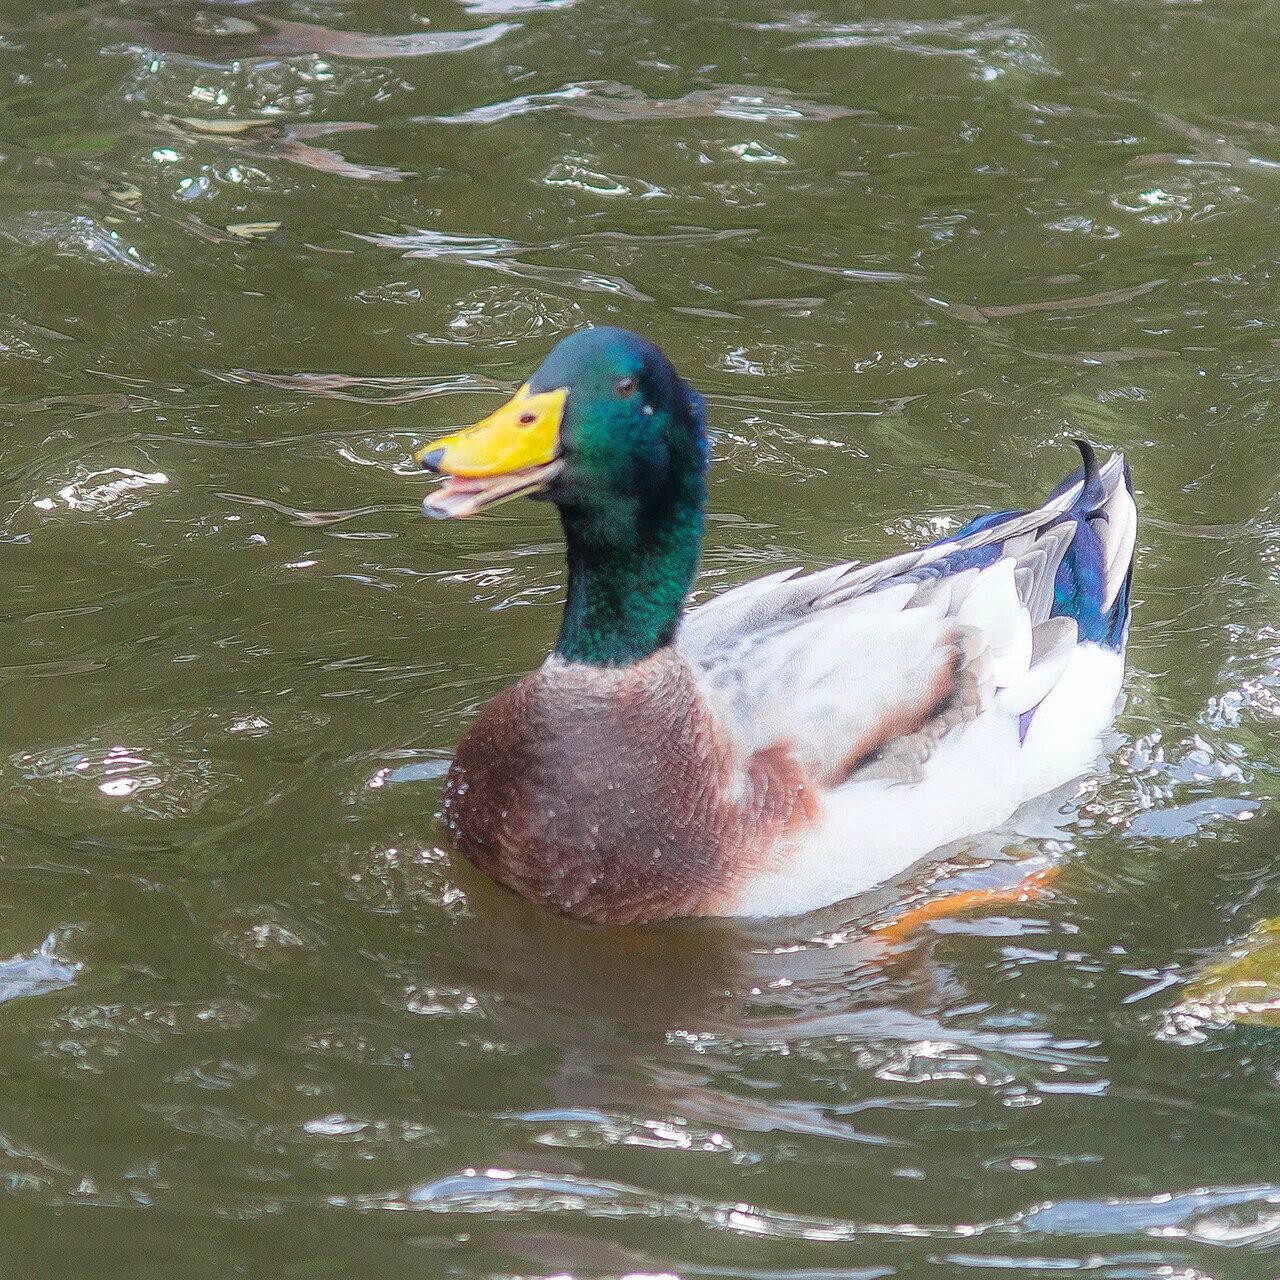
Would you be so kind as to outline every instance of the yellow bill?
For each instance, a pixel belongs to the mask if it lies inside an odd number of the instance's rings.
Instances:
[[[413,456],[420,466],[447,477],[444,483],[427,496],[423,504],[425,513],[436,518],[466,517],[515,497],[531,494],[544,489],[563,468],[559,457],[560,429],[568,388],[534,393],[526,383],[509,402],[475,425],[453,433],[420,447]]]

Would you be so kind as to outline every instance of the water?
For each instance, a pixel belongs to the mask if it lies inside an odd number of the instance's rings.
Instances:
[[[7,1274],[124,1277],[680,1277],[787,1280],[1002,1276],[1275,1278],[1280,1228],[1275,1129],[1280,1043],[1267,1027],[1170,1035],[1168,1013],[1201,965],[1280,907],[1277,723],[1280,712],[1280,270],[1280,132],[1272,89],[1280,44],[1274,3],[1028,2],[976,14],[942,1],[875,5],[482,0],[387,3],[107,3],[0,10],[0,244],[4,248],[0,548],[6,603],[0,671],[0,957],[0,1251]],[[1144,510],[1129,698],[1113,763],[1058,829],[954,850],[944,875],[965,886],[1008,877],[1007,853],[1067,859],[1057,898],[932,929],[890,961],[864,938],[868,903],[785,924],[600,932],[545,918],[437,851],[435,813],[450,751],[485,698],[542,658],[557,625],[564,574],[554,518],[532,503],[458,526],[425,523],[409,447],[494,407],[562,334],[589,322],[623,323],[654,335],[708,396],[717,437],[704,591],[780,566],[888,555],[984,509],[1034,500],[1071,466],[1073,433],[1130,452]]]

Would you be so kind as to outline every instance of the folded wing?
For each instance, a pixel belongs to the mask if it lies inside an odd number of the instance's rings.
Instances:
[[[817,784],[830,789],[873,779],[910,783],[925,780],[930,759],[948,734],[990,712],[1016,725],[1015,745],[1024,739],[1037,709],[1057,686],[1081,644],[1123,649],[1136,516],[1122,457],[1115,455],[1100,470],[1086,446],[1084,469],[1038,510],[985,516],[948,540],[868,566],[846,564],[809,574],[781,572],[728,592],[688,613],[677,643],[748,753],[785,743]]]

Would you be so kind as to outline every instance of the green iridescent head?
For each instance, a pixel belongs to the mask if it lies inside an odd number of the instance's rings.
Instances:
[[[601,328],[581,331],[561,341],[511,401],[477,425],[427,444],[415,455],[422,466],[449,478],[424,501],[427,513],[440,518],[467,516],[519,495],[548,499],[559,507],[568,546],[569,596],[556,653],[569,660],[611,665],[639,660],[671,640],[700,552],[707,452],[703,402],[655,345],[625,329]]]

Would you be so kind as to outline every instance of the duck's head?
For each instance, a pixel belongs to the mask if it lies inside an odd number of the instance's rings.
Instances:
[[[706,442],[702,401],[656,346],[634,333],[615,327],[582,330],[562,340],[509,402],[477,424],[423,445],[414,456],[421,466],[448,478],[423,502],[426,513],[437,518],[467,517],[516,496],[532,496],[552,500],[563,510],[648,504],[644,499],[695,483],[700,491],[706,464]]]

